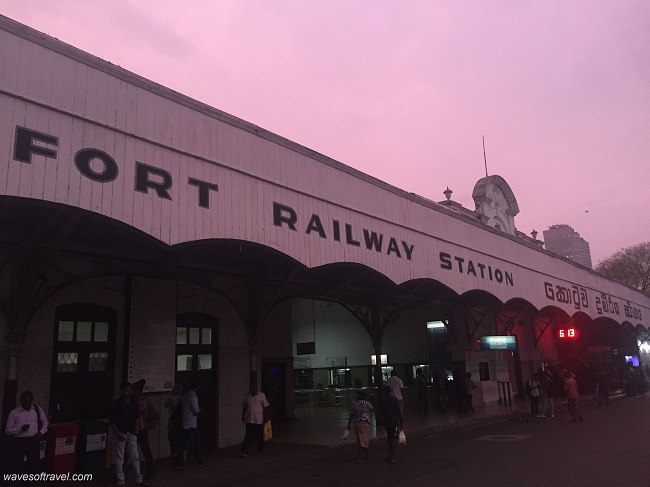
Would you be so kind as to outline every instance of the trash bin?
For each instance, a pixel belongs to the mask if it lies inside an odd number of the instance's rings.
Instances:
[[[47,472],[57,474],[74,473],[76,464],[76,448],[79,425],[71,423],[53,424],[49,426],[49,435],[46,447],[47,457]]]
[[[77,459],[77,473],[85,473],[100,474],[104,472],[105,468],[108,430],[108,421],[87,421],[78,424],[80,425]]]

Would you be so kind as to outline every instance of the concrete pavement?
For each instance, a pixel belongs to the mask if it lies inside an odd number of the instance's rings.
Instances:
[[[556,419],[539,419],[530,417],[527,402],[519,401],[513,407],[491,406],[480,408],[472,415],[458,415],[454,412],[423,415],[408,413],[404,422],[409,444],[400,448],[401,462],[393,466],[384,461],[386,446],[381,436],[371,443],[371,460],[361,465],[355,464],[356,446],[353,438],[343,442],[341,436],[347,422],[347,413],[332,410],[329,414],[309,417],[275,424],[274,440],[268,443],[263,454],[258,456],[253,447],[248,459],[237,458],[238,447],[232,447],[205,453],[207,468],[196,470],[188,460],[189,468],[183,472],[172,472],[169,459],[159,462],[158,475],[152,484],[156,486],[233,486],[338,485],[432,485],[424,481],[429,474],[448,477],[446,485],[462,485],[455,482],[455,476],[465,475],[466,465],[483,465],[488,471],[498,466],[490,458],[495,447],[507,443],[515,449],[510,454],[518,453],[517,441],[500,440],[479,442],[471,441],[467,435],[491,433],[497,437],[514,436],[529,440],[532,430],[535,434],[553,432],[562,435],[573,430],[567,429],[569,416],[564,400],[556,405]],[[581,406],[586,422],[579,425],[569,425],[594,433],[594,417],[611,417],[614,422],[618,413],[632,417],[650,405],[650,400],[639,397],[612,401],[610,408],[597,409],[584,397]],[[476,485],[488,485],[481,478],[481,473],[469,469],[467,474]],[[548,444],[532,447],[531,458],[548,449]],[[495,485],[534,485],[529,483],[495,483]],[[525,472],[526,462],[521,457],[518,468]],[[107,485],[103,479],[96,479],[94,483]],[[587,447],[594,442],[586,439]],[[473,458],[464,459],[467,454]]]

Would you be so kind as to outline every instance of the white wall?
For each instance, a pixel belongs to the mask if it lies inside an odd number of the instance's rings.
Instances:
[[[310,355],[312,368],[331,367],[331,358],[338,357],[347,357],[347,366],[369,366],[371,358],[374,352],[371,340],[365,329],[355,317],[338,304],[321,301],[316,301],[301,299],[292,300],[293,353],[296,357],[296,343],[316,341],[316,354]],[[327,379],[323,384],[327,385]]]
[[[323,301],[296,299],[293,303],[293,335],[292,339],[294,356],[296,353],[296,343],[316,341],[316,354],[310,355],[312,368],[332,367],[330,358],[341,357],[347,358],[347,367],[371,366],[371,357],[375,352],[369,334],[357,319],[340,305]],[[425,311],[408,310],[403,312],[399,320],[394,324],[387,327],[383,337],[382,354],[388,354],[389,364],[426,362],[428,348],[426,323],[434,318]]]

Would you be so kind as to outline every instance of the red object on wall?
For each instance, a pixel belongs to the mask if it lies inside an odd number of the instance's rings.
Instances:
[[[76,462],[76,451],[79,429],[79,424],[66,423],[64,424],[51,424],[49,427],[49,437],[47,443],[47,472],[57,474],[74,473]]]
[[[576,338],[577,336],[577,332],[575,328],[570,328],[566,329],[559,329],[558,332],[558,337],[562,339],[567,338]]]

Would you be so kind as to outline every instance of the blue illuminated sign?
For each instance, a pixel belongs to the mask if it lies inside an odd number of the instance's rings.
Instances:
[[[516,336],[482,336],[480,339],[480,350],[517,350]]]

